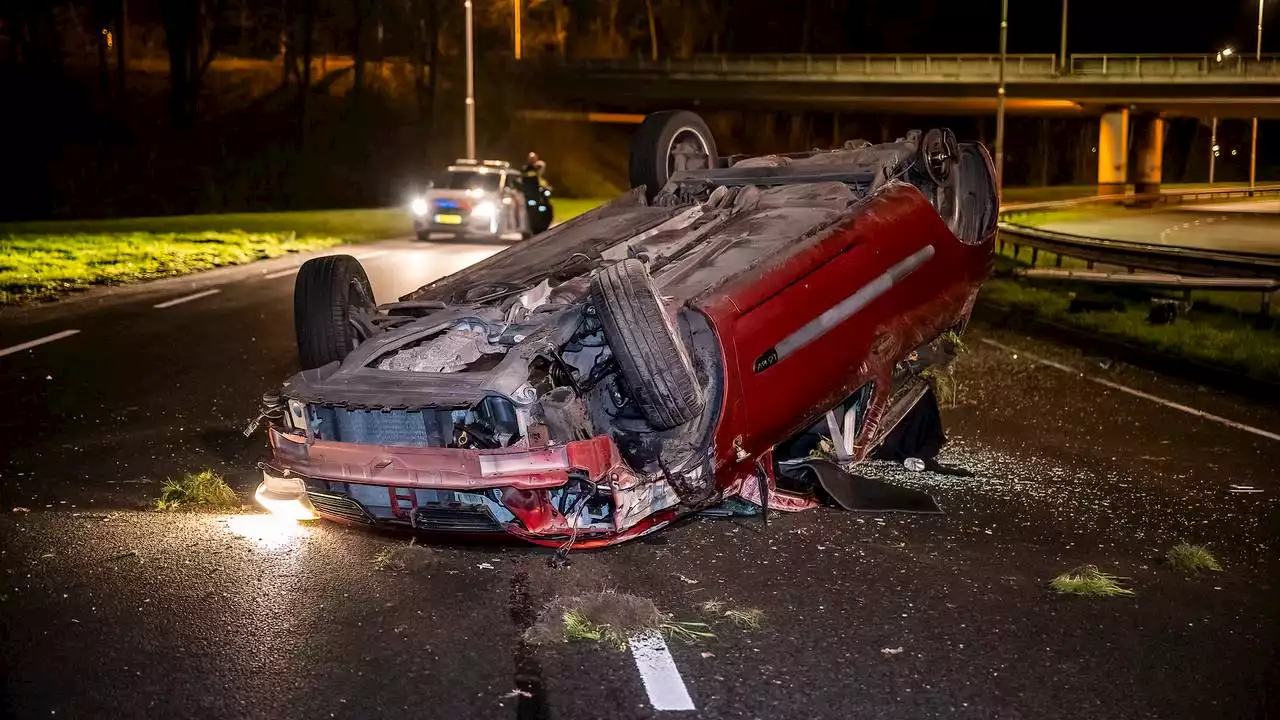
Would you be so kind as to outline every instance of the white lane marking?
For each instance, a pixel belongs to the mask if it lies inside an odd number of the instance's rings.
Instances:
[[[1064,371],[1095,383],[1193,415],[1208,420],[1236,429],[1280,442],[1280,434],[1275,433],[1238,422],[1172,401],[1104,379],[1086,376],[1080,371],[1035,355],[1024,352],[990,339],[984,338],[980,342],[1024,356],[1028,359]]]
[[[295,274],[298,272],[300,266],[297,266],[266,274],[262,277],[265,279],[274,279]]]
[[[651,704],[655,710],[671,710],[675,711],[696,709],[666,644],[661,634],[653,630],[633,635],[628,641]]]
[[[30,341],[6,348],[0,350],[0,357],[16,353],[78,334],[81,330],[75,329],[62,331]]]
[[[1082,373],[1068,366],[1043,358],[1020,351],[1012,347],[991,339],[983,338],[981,342],[1015,354],[1024,356],[1035,361],[1075,375],[1082,375]]]
[[[358,255],[353,255],[354,259],[363,261],[364,260],[372,259],[378,257],[389,254],[390,250],[380,250]]]
[[[205,297],[220,293],[221,289],[216,288],[204,291],[153,305],[154,309],[163,309]]]

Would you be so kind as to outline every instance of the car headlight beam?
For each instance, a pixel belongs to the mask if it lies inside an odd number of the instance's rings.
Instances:
[[[415,198],[411,203],[410,207],[413,214],[420,216],[424,216],[428,214],[429,210],[429,205],[425,199],[421,198]]]

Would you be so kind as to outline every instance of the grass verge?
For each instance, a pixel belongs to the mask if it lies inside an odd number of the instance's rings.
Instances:
[[[95,286],[123,284],[192,273],[223,266],[243,264],[293,253],[319,250],[341,244],[411,235],[412,223],[408,211],[398,208],[210,215],[0,224],[0,306],[46,301]],[[554,200],[557,220],[567,220],[599,205],[604,200],[559,198]]]
[[[1096,566],[1086,565],[1069,571],[1054,578],[1049,584],[1051,589],[1061,594],[1069,594],[1093,598],[1100,597],[1131,596],[1135,594],[1132,590],[1122,587],[1119,583],[1123,578],[1100,571]]]
[[[1216,572],[1221,572],[1223,568],[1219,562],[1208,549],[1200,545],[1182,542],[1172,547],[1166,554],[1166,559],[1173,568],[1188,574],[1193,574],[1204,570]]]
[[[1275,330],[1256,327],[1258,300],[1255,293],[1192,293],[1190,310],[1170,324],[1152,324],[1147,320],[1152,298],[1166,297],[1181,300],[1181,294],[1172,295],[1149,289],[1092,286],[1081,282],[1013,279],[1014,269],[1030,266],[1031,253],[1024,247],[1015,259],[1013,246],[1007,242],[1003,254],[997,255],[995,275],[984,284],[980,297],[982,303],[1024,316],[1088,332],[1165,355],[1217,367],[1252,378],[1273,382],[1280,381],[1280,338]],[[1072,312],[1072,300],[1084,295],[1116,304],[1117,310]],[[1036,255],[1035,267],[1055,267],[1058,259],[1047,252]],[[1062,268],[1083,268],[1085,262],[1063,257]]]
[[[221,475],[210,470],[205,470],[198,473],[189,473],[178,480],[166,480],[162,486],[161,495],[155,502],[154,507],[160,512],[198,510],[228,510],[239,506],[239,499]]]

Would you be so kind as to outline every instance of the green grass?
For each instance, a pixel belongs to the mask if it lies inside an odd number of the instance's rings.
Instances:
[[[1148,323],[1149,301],[1135,300],[1132,296],[1096,291],[1094,296],[1120,299],[1127,307],[1122,311],[1068,312],[1073,293],[1058,286],[1042,287],[1003,278],[994,278],[985,282],[981,295],[982,301],[1026,315],[1120,340],[1165,354],[1241,372],[1255,378],[1274,381],[1280,380],[1280,339],[1274,331],[1254,328],[1248,317],[1232,313],[1198,312],[1194,307],[1188,315],[1168,324],[1159,325]]]
[[[1200,545],[1182,542],[1172,547],[1166,555],[1166,559],[1173,568],[1188,574],[1193,574],[1203,570],[1221,572],[1223,568],[1219,562],[1208,549]]]
[[[0,306],[50,300],[94,286],[122,284],[185,274],[350,243],[411,235],[411,216],[404,207],[377,209],[210,215],[14,223],[0,224]],[[555,198],[556,219],[565,221],[599,205],[604,200]]]
[[[565,641],[590,641],[599,642],[621,651],[626,649],[628,641],[627,635],[622,631],[608,624],[595,622],[590,619],[585,613],[579,610],[570,610],[563,614],[564,635]]]
[[[1122,587],[1119,583],[1123,578],[1102,572],[1096,566],[1086,565],[1072,570],[1055,577],[1049,584],[1052,589],[1061,594],[1070,594],[1094,598],[1100,597],[1131,596],[1135,594],[1132,590]]]
[[[220,475],[210,470],[205,470],[198,473],[189,473],[179,480],[166,480],[162,487],[161,496],[155,502],[154,506],[157,511],[222,510],[232,509],[239,506],[239,499],[235,493]]]

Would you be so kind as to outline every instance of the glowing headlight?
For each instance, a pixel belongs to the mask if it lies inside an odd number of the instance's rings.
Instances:
[[[416,198],[411,203],[411,209],[414,214],[420,216],[425,216],[429,211],[429,205],[423,198]]]
[[[496,209],[494,203],[491,201],[484,201],[477,204],[472,211],[472,216],[479,218],[491,218],[494,216]]]

